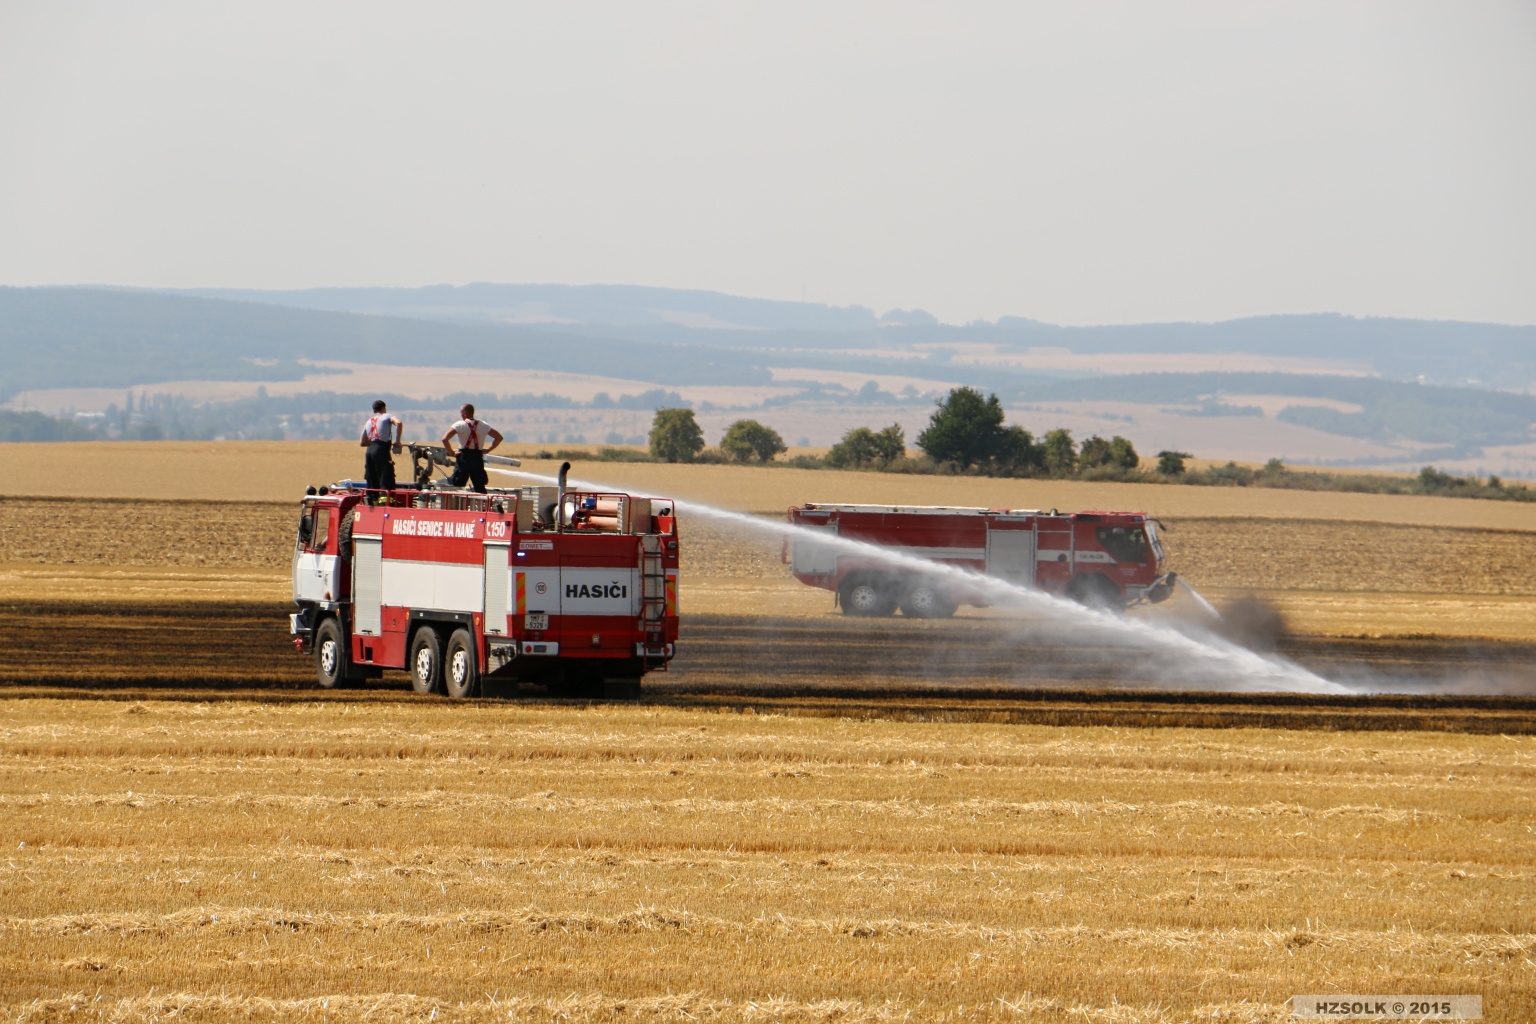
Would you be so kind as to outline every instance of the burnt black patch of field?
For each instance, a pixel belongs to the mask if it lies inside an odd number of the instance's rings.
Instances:
[[[686,617],[672,671],[647,676],[642,699],[658,703],[814,715],[1086,725],[1428,730],[1536,733],[1536,646],[1419,639],[1284,638],[1280,653],[1336,679],[1398,680],[1397,692],[1338,695],[1213,692],[1171,688],[1141,673],[1137,651],[1084,644],[1021,642],[1007,624],[983,619],[933,621],[695,615]],[[0,661],[0,682],[15,695],[60,692],[169,697],[260,695],[260,699],[425,700],[410,693],[401,671],[353,691],[323,692],[314,688],[311,660],[295,651],[287,632],[287,606],[259,603],[181,609],[158,606],[55,603],[7,605],[11,656]],[[496,694],[532,700],[547,699],[540,687],[502,687]]]
[[[676,664],[674,676],[681,683],[713,685],[783,685],[800,689],[897,690],[926,687],[1003,688],[1016,694],[1020,688],[1099,688],[1184,691],[1163,667],[1151,672],[1145,650],[1065,637],[1052,639],[1021,635],[1015,624],[999,619],[959,618],[944,620],[761,617],[705,614],[685,618],[680,643],[687,653]],[[1285,635],[1277,640],[1275,653],[1329,679],[1358,687],[1363,692],[1426,693],[1431,691],[1536,696],[1536,645],[1428,638],[1340,638]]]
[[[0,660],[0,684],[78,687],[194,687],[202,689],[295,688],[312,685],[313,677],[308,660],[295,652],[288,634],[287,607],[268,603],[234,604],[212,603],[191,608],[129,603],[105,604],[59,602],[4,605],[11,656]]]

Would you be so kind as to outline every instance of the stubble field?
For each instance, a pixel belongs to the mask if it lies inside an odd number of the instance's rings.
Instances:
[[[1135,659],[1064,642],[1019,649],[996,617],[971,611],[950,622],[851,624],[831,614],[830,596],[787,579],[775,541],[753,542],[685,517],[683,657],[639,705],[581,705],[524,691],[514,699],[455,703],[384,688],[316,694],[284,634],[294,500],[303,485],[355,473],[352,447],[230,445],[44,446],[51,475],[36,473],[31,446],[0,446],[0,469],[34,497],[0,498],[0,595],[11,622],[0,684],[0,960],[0,1017],[19,1020],[735,1020],[1282,1021],[1289,995],[1314,992],[1481,993],[1487,1020],[1536,1019],[1536,715],[1523,693],[1536,679],[1536,526],[1530,510],[1472,501],[960,481],[710,467],[597,466],[604,478],[765,514],[803,499],[1143,508],[1165,517],[1176,567],[1218,600],[1258,591],[1290,620],[1281,652],[1312,666],[1459,681],[1474,667],[1509,697],[1298,698],[1134,693]]]
[[[0,810],[14,844],[0,868],[5,1014],[12,1019],[727,1020],[1280,1021],[1289,995],[1304,992],[1475,992],[1493,1020],[1536,1016],[1532,841],[1536,740],[1529,737],[1062,728],[783,717],[672,708],[235,701],[21,700],[0,703]]]

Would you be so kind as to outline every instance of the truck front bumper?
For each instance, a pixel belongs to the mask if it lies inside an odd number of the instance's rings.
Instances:
[[[1171,596],[1177,581],[1177,574],[1173,572],[1168,572],[1149,586],[1143,595],[1143,599],[1153,604],[1160,603]]]
[[[296,648],[301,651],[307,651],[313,640],[317,612],[313,609],[307,608],[299,612],[290,614],[290,634],[293,638],[293,642]]]

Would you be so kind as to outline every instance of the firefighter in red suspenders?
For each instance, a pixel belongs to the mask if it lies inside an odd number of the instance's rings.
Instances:
[[[451,426],[442,439],[442,443],[450,456],[455,456],[455,468],[449,482],[456,487],[462,487],[471,482],[474,491],[486,493],[488,478],[482,457],[503,442],[503,436],[495,429],[474,418],[475,410],[473,404],[465,404],[460,411],[462,418]],[[460,450],[455,454],[454,440],[459,442]]]
[[[399,418],[388,414],[386,403],[382,400],[377,400],[372,405],[373,415],[364,424],[359,444],[367,449],[365,456],[365,482],[368,490],[386,490],[395,488],[395,473],[391,452],[398,454],[401,449],[403,423]]]

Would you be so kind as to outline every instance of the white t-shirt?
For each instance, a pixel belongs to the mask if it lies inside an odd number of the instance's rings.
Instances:
[[[487,429],[483,422],[476,419],[456,421],[450,429],[454,432],[461,448],[473,450],[484,449],[487,438]]]
[[[383,441],[390,443],[399,440],[394,437],[395,427],[393,418],[387,413],[382,413],[369,418],[365,423],[362,430],[361,441]]]

